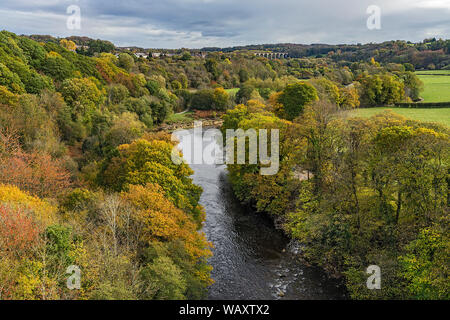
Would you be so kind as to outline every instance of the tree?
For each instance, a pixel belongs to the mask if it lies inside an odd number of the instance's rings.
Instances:
[[[142,136],[144,132],[145,125],[139,121],[137,115],[129,112],[125,112],[115,119],[111,127],[107,133],[105,138],[106,142],[105,142],[110,148],[114,148],[120,145],[130,143],[134,140]]]
[[[64,58],[59,54],[55,52],[48,53],[46,59],[42,63],[39,68],[47,75],[51,77],[60,83],[66,79],[73,77],[75,70],[74,65]]]
[[[246,104],[248,100],[249,100],[252,98],[252,94],[255,89],[252,85],[248,84],[242,84],[240,88],[236,95],[236,102],[239,104]]]
[[[166,194],[167,198],[174,202],[177,207],[182,208],[193,216],[196,221],[200,222],[203,218],[203,213],[198,204],[201,189],[193,184],[189,177],[193,171],[185,164],[175,165],[172,160],[172,153],[173,145],[169,142],[157,140],[149,141],[143,139],[139,139],[128,145],[119,146],[114,155],[110,158],[105,160],[100,170],[98,178],[99,183],[105,187],[117,191],[127,190],[131,185],[140,185],[144,186],[149,183],[159,184]]]
[[[36,227],[44,227],[57,221],[57,208],[56,208],[48,202],[26,192],[13,185],[0,184],[0,202],[5,206],[13,210],[6,214],[15,214],[17,209],[24,214],[23,218],[29,222],[36,224]],[[24,216],[32,217],[30,220]]]
[[[340,90],[341,101],[340,102],[340,106],[346,109],[352,109],[356,108],[360,106],[360,103],[358,91],[354,86],[350,86],[352,87],[346,87]]]
[[[7,66],[2,63],[0,63],[0,86],[6,87],[7,89],[13,93],[19,94],[25,92],[25,87],[22,81],[17,74],[12,72]]]
[[[149,79],[146,84],[146,88],[148,89],[151,95],[156,95],[159,91],[161,88],[160,84],[157,80],[153,79]]]
[[[415,68],[413,64],[409,63],[405,63],[404,66],[406,72],[414,72],[415,70]]]
[[[108,86],[107,90],[108,100],[109,104],[119,104],[124,100],[129,97],[129,91],[124,85],[120,84],[112,84]]]
[[[135,113],[139,118],[140,121],[150,128],[153,124],[153,113],[152,106],[153,100],[147,97],[137,98],[129,97],[131,98],[125,99],[122,103],[122,107],[127,111]]]
[[[240,69],[239,73],[239,77],[240,83],[244,83],[249,80],[249,75],[247,70],[245,69]]]
[[[220,75],[220,72],[218,68],[218,63],[216,59],[212,58],[208,58],[205,63],[205,67],[208,72],[212,74],[213,78],[213,79],[217,80]]]
[[[279,103],[282,104],[284,113],[286,119],[292,120],[299,116],[302,113],[304,106],[314,101],[318,100],[317,90],[311,85],[305,82],[299,82],[294,84],[289,85],[283,90],[281,94],[278,98]]]
[[[410,97],[413,101],[417,101],[420,99],[420,95],[421,91],[423,91],[424,87],[424,83],[420,80],[414,72],[406,72],[402,77],[405,88],[405,92],[406,96]]]
[[[8,90],[8,88],[4,86],[0,86],[0,104],[7,105],[14,105],[16,104],[18,100],[18,96]]]
[[[65,39],[61,39],[63,40],[60,40],[60,45],[66,49],[70,51],[76,51],[77,47],[75,43],[73,41]]]
[[[4,133],[0,133],[0,183],[10,184],[15,185],[36,195],[43,197],[53,196],[61,193],[71,184],[70,179],[70,175],[61,159],[53,159],[49,154],[34,151],[27,153],[22,150],[15,137]]]
[[[92,56],[96,53],[100,53],[104,52],[111,53],[115,48],[115,47],[112,43],[108,41],[98,40],[92,40],[88,42],[88,48],[86,54],[90,56]]]
[[[24,94],[19,97],[17,105],[13,106],[5,106],[0,112],[0,123],[12,130],[20,137],[20,141],[26,151],[32,150],[49,153],[54,156],[59,156],[64,152],[64,148],[59,139],[59,134],[57,125],[45,108],[41,104],[39,97],[28,94]]]
[[[103,98],[102,92],[97,87],[95,83],[90,78],[74,78],[65,80],[62,84],[61,93],[66,103],[72,107],[71,113],[73,118],[81,120],[85,125],[90,125],[93,114],[98,105],[102,102]]]
[[[181,269],[173,263],[171,259],[167,257],[158,257],[153,263],[144,268],[141,272],[141,276],[148,285],[147,291],[144,297],[147,298],[159,300],[176,300],[185,299],[185,293],[187,286],[185,279],[183,277]]]
[[[222,111],[227,109],[229,104],[229,96],[227,92],[222,88],[215,88],[213,94],[213,102],[212,109],[214,110],[218,110]]]
[[[405,94],[404,89],[404,84],[395,76],[387,74],[380,75],[366,75],[361,79],[360,94],[362,103],[367,106],[376,106],[391,105],[402,100]]]
[[[220,111],[226,110],[229,104],[229,96],[227,92],[222,88],[218,88],[214,89],[206,89],[200,90],[192,94],[190,103],[192,108],[200,110],[222,110]]]
[[[28,255],[38,244],[39,240],[39,236],[42,231],[39,225],[35,220],[32,215],[28,214],[23,208],[14,208],[10,206],[2,204],[0,207],[0,221],[2,222],[0,225],[0,246],[7,252],[1,252],[4,250],[0,250],[0,256],[8,253],[14,257],[19,258]]]
[[[133,57],[126,53],[123,53],[119,54],[118,62],[118,66],[126,70],[126,71],[130,71],[131,69],[134,65],[134,61]]]
[[[197,232],[198,226],[197,221],[187,212],[178,208],[166,196],[162,188],[156,184],[148,184],[144,186],[130,186],[128,191],[122,193],[122,202],[130,204],[133,213],[132,218],[135,224],[141,227],[139,238],[144,253],[143,258],[145,266],[141,272],[141,276],[145,282],[145,290],[143,294],[144,298],[165,299],[174,295],[179,297],[197,295],[210,283],[209,274],[211,270],[206,264],[206,260],[211,254],[209,249],[210,245],[206,240],[204,234]],[[159,273],[165,273],[165,277]]]
[[[332,81],[325,78],[321,78],[317,79],[312,79],[309,83],[311,84],[316,88],[319,99],[322,100],[328,101],[335,104],[339,106],[340,105],[342,100],[341,93],[337,85]]]
[[[414,298],[421,299],[432,299],[434,300],[449,299],[450,285],[448,281],[448,259],[450,252],[450,240],[444,235],[430,228],[421,230],[418,238],[410,243],[406,249],[406,255],[399,257],[401,268],[401,274],[407,281],[407,288]]]
[[[188,61],[192,59],[192,57],[189,51],[184,51],[181,57],[181,60],[186,61]]]
[[[178,80],[174,80],[173,82],[172,80],[171,86],[173,90],[178,90],[182,89],[182,85]]]

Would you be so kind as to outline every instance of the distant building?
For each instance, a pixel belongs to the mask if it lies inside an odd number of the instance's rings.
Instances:
[[[149,56],[145,53],[139,52],[134,54],[136,55],[135,56],[139,58],[143,58],[145,59]]]
[[[206,52],[195,52],[193,55],[197,57],[206,58],[207,54]]]
[[[161,53],[159,52],[154,52],[151,54],[153,58],[159,58],[161,55]]]

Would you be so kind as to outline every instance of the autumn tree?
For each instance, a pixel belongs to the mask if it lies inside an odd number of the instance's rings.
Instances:
[[[73,41],[65,39],[61,39],[63,40],[60,40],[60,45],[70,51],[75,51],[77,48],[77,46]]]
[[[284,117],[288,120],[292,120],[301,114],[305,105],[306,105],[314,101],[318,100],[317,92],[315,88],[311,85],[305,82],[300,82],[293,84],[289,85],[284,89],[282,93],[278,98],[279,103],[283,105],[283,109]]]

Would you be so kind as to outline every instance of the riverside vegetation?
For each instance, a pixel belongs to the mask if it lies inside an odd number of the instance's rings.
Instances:
[[[449,41],[430,39],[418,44],[395,42],[362,46],[290,47],[292,58],[271,60],[256,56],[249,50],[262,48],[209,49],[206,58],[192,55],[186,50],[179,50],[172,56],[144,59],[103,40],[58,39],[50,37],[24,37],[2,30],[0,38],[0,295],[4,299],[203,299],[211,282],[209,260],[212,245],[201,231],[206,212],[198,203],[202,190],[191,181],[192,170],[186,164],[176,165],[170,160],[173,142],[160,125],[189,121],[191,114],[176,114],[187,109],[223,114],[223,129],[280,129],[280,172],[274,176],[260,176],[258,165],[228,166],[230,181],[239,200],[272,217],[285,233],[303,245],[301,258],[344,280],[350,297],[356,299],[449,299],[449,128],[444,124],[423,122],[387,112],[367,118],[349,118],[347,110],[419,101],[424,84],[414,72],[416,68],[449,69]],[[365,269],[372,264],[380,265],[384,290],[367,290]],[[82,269],[81,290],[68,290],[66,269],[75,264]],[[76,51],[77,44],[89,47]]]

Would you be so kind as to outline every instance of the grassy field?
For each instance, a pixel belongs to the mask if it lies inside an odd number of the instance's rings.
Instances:
[[[450,75],[450,70],[426,70],[422,71],[417,71],[416,74],[419,75],[440,74],[446,74]]]
[[[232,95],[236,95],[239,90],[239,88],[235,88],[231,89],[227,89],[225,90],[228,94]]]
[[[195,113],[191,111],[188,112],[180,114],[174,114],[170,115],[166,121],[164,121],[168,124],[177,123],[191,122],[195,119],[192,118],[192,115]]]
[[[434,71],[421,71],[417,72],[418,77],[423,81],[425,86],[424,90],[421,95],[425,102],[450,102],[450,70],[436,70]],[[448,76],[444,75],[448,73]]]
[[[418,120],[428,122],[436,122],[444,124],[450,127],[450,108],[423,109],[415,108],[390,108],[381,107],[377,108],[357,109],[349,112],[351,117],[370,117],[376,114],[381,113],[385,110],[392,110],[393,112],[414,120]]]

